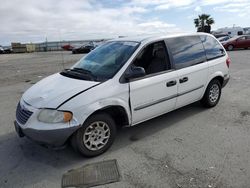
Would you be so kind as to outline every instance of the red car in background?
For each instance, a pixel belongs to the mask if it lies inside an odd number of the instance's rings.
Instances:
[[[248,49],[250,46],[250,35],[240,35],[242,36],[237,36],[230,39],[224,43],[222,43],[225,49],[229,50],[230,51],[237,48],[241,48]]]
[[[73,51],[72,50],[74,47],[68,44],[66,45],[61,46],[63,50],[69,51]]]

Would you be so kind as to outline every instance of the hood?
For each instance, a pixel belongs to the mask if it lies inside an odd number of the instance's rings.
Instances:
[[[56,108],[62,103],[68,99],[76,94],[96,85],[100,83],[98,82],[88,81],[75,79],[66,77],[58,73],[55,74],[50,76],[40,81],[27,90],[23,95],[22,99],[27,103],[36,108]]]

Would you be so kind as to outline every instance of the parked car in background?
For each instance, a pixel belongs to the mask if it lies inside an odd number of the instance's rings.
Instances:
[[[13,51],[14,50],[10,47],[3,47],[4,51],[4,53],[12,53]]]
[[[230,51],[234,49],[241,48],[248,49],[250,46],[250,35],[240,35],[242,36],[237,36],[232,38],[228,40],[224,43],[223,44],[224,48]]]
[[[83,46],[73,48],[72,51],[73,54],[82,53],[88,53],[95,48],[95,46],[91,44],[87,44],[89,45],[81,45]]]
[[[72,51],[72,50],[74,47],[69,44],[61,46],[62,49],[68,51]]]
[[[221,33],[219,34],[213,34],[217,39],[223,37],[229,37],[229,35],[225,33]]]
[[[0,47],[0,54],[3,54],[4,53],[4,49],[1,45]]]
[[[224,37],[220,37],[218,38],[219,42],[221,42],[223,44],[230,39],[232,38],[229,36],[222,36]]]
[[[206,107],[215,107],[220,100],[222,89],[227,83],[229,79],[229,70],[230,60],[223,46],[211,35],[203,33],[185,35],[181,34],[168,36],[125,38],[116,39],[107,42],[85,56],[72,67],[50,76],[40,81],[27,90],[21,98],[17,106],[15,126],[17,132],[21,137],[25,136],[44,145],[61,146],[69,141],[75,150],[89,157],[96,156],[106,151],[112,144],[115,138],[117,128],[125,126],[132,126],[195,102],[199,101]]]

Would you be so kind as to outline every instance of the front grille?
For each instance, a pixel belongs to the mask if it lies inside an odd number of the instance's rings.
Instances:
[[[30,117],[33,113],[34,112],[28,111],[28,110],[21,107],[21,106],[19,101],[16,111],[16,118],[19,123],[24,124],[25,124]]]

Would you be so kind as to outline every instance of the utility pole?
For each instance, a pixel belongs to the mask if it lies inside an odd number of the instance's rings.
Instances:
[[[46,35],[45,45],[46,45],[45,50],[47,53],[47,44],[48,40],[47,42],[47,37]]]

